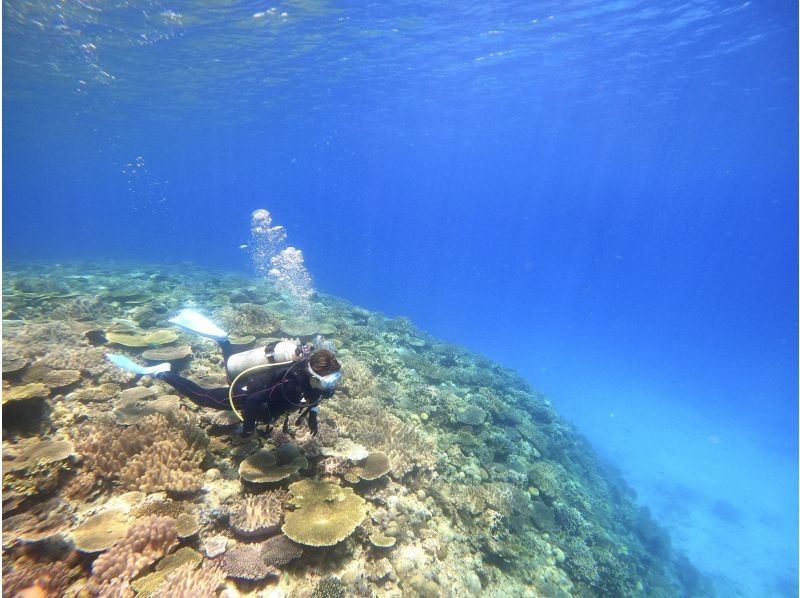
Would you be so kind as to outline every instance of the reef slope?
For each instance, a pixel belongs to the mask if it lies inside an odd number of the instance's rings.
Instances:
[[[512,371],[460,347],[431,338],[404,318],[389,318],[328,296],[316,296],[311,318],[299,318],[288,302],[259,281],[191,265],[166,266],[113,263],[6,266],[3,283],[3,596],[33,588],[49,596],[479,596],[713,596],[709,583],[671,546],[668,534],[636,503],[634,493],[612,469],[601,464],[584,439],[560,417],[552,404]],[[292,418],[288,434],[277,426],[268,439],[241,442],[231,429],[238,422],[230,413],[197,407],[159,380],[122,373],[103,359],[106,351],[125,353],[141,364],[169,360],[175,369],[207,387],[225,385],[221,358],[214,343],[178,331],[166,321],[180,309],[191,305],[227,328],[244,350],[277,338],[324,339],[334,345],[345,374],[336,395],[321,406],[319,435],[313,436]]]

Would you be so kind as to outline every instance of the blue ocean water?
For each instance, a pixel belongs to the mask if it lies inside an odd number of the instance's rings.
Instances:
[[[198,264],[246,271],[250,211],[265,206],[303,252],[318,289],[390,315],[403,315],[436,336],[467,346],[520,371],[622,471],[673,536],[673,543],[715,580],[720,596],[797,595],[797,7],[781,2],[414,2],[84,2],[3,2],[3,260],[113,259]]]

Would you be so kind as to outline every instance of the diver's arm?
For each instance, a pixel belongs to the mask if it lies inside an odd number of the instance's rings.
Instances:
[[[310,430],[312,435],[317,435],[318,431],[318,420],[319,406],[315,406],[309,410],[308,419],[308,426]]]

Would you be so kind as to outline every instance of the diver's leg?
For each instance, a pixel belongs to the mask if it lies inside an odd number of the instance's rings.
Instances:
[[[223,341],[227,340],[228,334],[207,318],[198,312],[191,309],[184,309],[177,315],[168,321],[186,330],[212,340]]]
[[[194,382],[173,372],[163,372],[155,375],[157,379],[162,380],[186,396],[196,404],[201,406],[210,407],[215,409],[226,410],[230,409],[230,405],[228,392],[228,388],[221,388],[205,389]]]
[[[233,354],[237,353],[230,341],[226,339],[226,340],[217,341],[223,356],[224,362],[226,365],[228,360]]]
[[[271,416],[266,401],[267,391],[260,391],[247,396],[244,409],[243,432],[248,435],[254,433],[257,421],[262,421],[267,423],[271,423]]]

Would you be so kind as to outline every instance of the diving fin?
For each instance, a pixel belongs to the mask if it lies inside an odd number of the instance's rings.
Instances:
[[[106,357],[110,362],[124,370],[131,372],[138,375],[151,375],[170,371],[170,363],[166,362],[148,367],[142,366],[136,363],[129,358],[118,354],[106,353]]]
[[[215,341],[223,342],[228,340],[228,334],[203,315],[191,309],[184,309],[176,316],[168,320],[172,323],[184,329]]]

